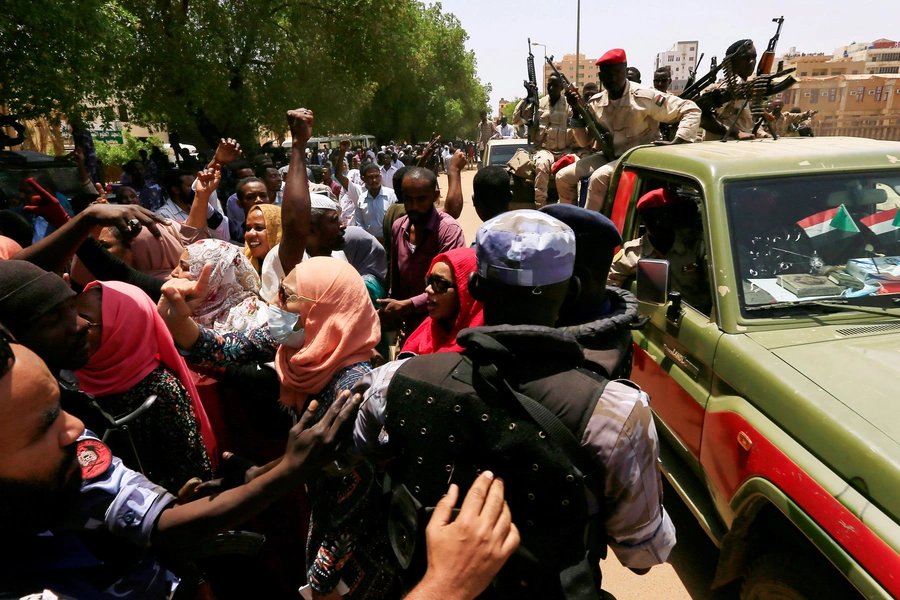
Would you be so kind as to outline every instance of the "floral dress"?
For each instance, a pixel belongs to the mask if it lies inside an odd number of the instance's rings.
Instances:
[[[98,398],[100,405],[112,416],[119,418],[137,409],[150,395],[156,395],[157,399],[154,405],[128,426],[128,431],[134,444],[134,452],[126,438],[120,437],[125,433],[113,432],[109,445],[116,447],[116,453],[130,469],[143,472],[148,479],[157,483],[176,496],[179,490],[190,478],[197,477],[207,480],[212,478],[212,466],[200,432],[200,428],[191,404],[190,396],[176,374],[161,364],[142,380],[126,392]]]
[[[380,474],[372,463],[362,461],[346,474],[332,475],[324,473],[307,483],[312,510],[307,549],[308,581],[318,593],[329,594],[342,580],[349,590],[345,597],[384,600],[398,597],[396,560],[387,535],[387,516],[384,510]],[[249,330],[222,334],[201,327],[198,341],[186,357],[187,361],[206,367],[221,367],[233,362],[267,362],[273,360],[278,346],[266,326]],[[321,419],[341,391],[352,388],[360,378],[372,370],[368,362],[361,362],[341,369],[319,394],[309,397],[320,402],[316,420]]]

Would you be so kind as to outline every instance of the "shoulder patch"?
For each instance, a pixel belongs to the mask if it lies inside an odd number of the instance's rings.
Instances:
[[[110,449],[101,441],[94,439],[83,439],[77,443],[76,450],[76,457],[81,469],[83,480],[89,480],[105,473],[112,463],[112,455]]]
[[[655,100],[655,104],[660,107],[664,104],[665,100],[665,96],[663,94],[659,94]]]

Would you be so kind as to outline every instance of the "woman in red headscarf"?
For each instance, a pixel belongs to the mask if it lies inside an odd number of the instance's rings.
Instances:
[[[141,465],[123,458],[129,467],[142,470],[148,477],[175,495],[190,478],[211,479],[216,458],[215,438],[189,371],[153,301],[137,287],[125,283],[96,281],[89,284],[76,300],[79,315],[88,321],[91,357],[86,366],[76,371],[82,390],[96,396],[101,407],[116,418],[136,410],[150,395],[157,395],[156,403],[128,427]]]
[[[429,316],[410,336],[402,348],[403,352],[411,352],[419,355],[432,353],[462,351],[455,338],[462,329],[484,325],[483,305],[469,294],[468,285],[469,274],[477,270],[475,251],[473,248],[460,248],[438,255],[432,262],[426,279],[427,307]]]

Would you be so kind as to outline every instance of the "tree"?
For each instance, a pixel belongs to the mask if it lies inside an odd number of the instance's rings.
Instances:
[[[459,134],[488,99],[475,74],[475,56],[465,49],[466,34],[453,14],[443,14],[439,3],[428,7],[416,0],[294,0],[288,3],[246,0],[85,0],[75,3],[13,0],[13,9],[0,16],[2,63],[14,82],[0,86],[0,99],[27,117],[76,113],[111,103],[126,107],[133,123],[198,133],[212,148],[220,137],[234,137],[251,147],[260,131],[284,132],[286,110],[304,105],[315,110],[317,132],[364,131],[385,138],[426,139],[433,129],[447,136]]]
[[[0,105],[6,104],[10,112],[21,120],[45,117],[57,122],[62,115],[90,113],[92,108],[103,105],[112,91],[109,86],[114,79],[114,74],[126,53],[126,43],[137,28],[137,21],[116,2],[105,0],[79,0],[75,2],[60,2],[53,0],[5,0],[0,16],[0,72],[3,78],[0,84]]]

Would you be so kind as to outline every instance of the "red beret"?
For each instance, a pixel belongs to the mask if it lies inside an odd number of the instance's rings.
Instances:
[[[656,208],[672,204],[678,201],[678,194],[672,190],[663,188],[659,188],[651,191],[643,195],[638,201],[636,207],[637,210]]]
[[[558,171],[576,162],[577,156],[569,154],[564,156],[559,159],[553,164],[551,169],[551,173],[555,175]]]
[[[598,59],[594,65],[599,66],[623,64],[627,62],[625,51],[620,48],[616,48],[607,52]]]

